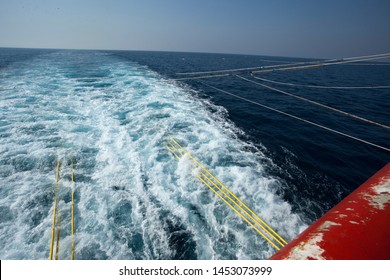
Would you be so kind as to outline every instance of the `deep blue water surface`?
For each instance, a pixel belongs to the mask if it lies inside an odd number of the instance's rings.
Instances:
[[[76,214],[76,259],[266,259],[276,251],[197,180],[193,173],[190,162],[184,159],[178,161],[164,148],[168,135],[173,135],[235,193],[289,241],[307,226],[351,192],[390,160],[390,153],[318,128],[214,90],[209,85],[383,146],[390,147],[390,131],[359,121],[266,89],[233,76],[210,79],[176,82],[171,79],[181,77],[175,73],[261,66],[301,61],[306,59],[219,54],[107,51],[0,49],[0,259],[44,259],[48,257],[52,221],[56,158],[62,159],[58,207],[62,225],[60,258],[69,258],[71,245],[70,224],[71,189],[75,190]],[[314,89],[268,84],[275,87],[375,121],[390,126],[390,89]],[[315,69],[261,74],[267,79],[300,84],[344,86],[363,86],[390,85],[390,65],[338,65]],[[72,187],[70,173],[74,161],[76,184]]]

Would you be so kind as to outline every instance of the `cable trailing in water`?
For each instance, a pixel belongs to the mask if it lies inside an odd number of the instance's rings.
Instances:
[[[306,123],[317,127],[334,133],[343,136],[357,141],[377,148],[385,151],[390,152],[390,148],[385,147],[353,136],[325,126],[302,118],[282,111],[271,107],[252,100],[243,97],[226,91],[207,84],[200,82],[206,86],[215,90],[226,94],[245,101],[256,105],[267,109],[278,113],[289,117]]]
[[[304,62],[298,62],[283,64],[270,65],[254,67],[227,69],[208,71],[187,72],[175,73],[178,75],[200,75],[218,73],[241,72],[246,72],[250,71],[250,73],[266,73],[276,71],[287,71],[307,69],[333,65],[345,64],[349,64],[364,61],[378,60],[390,58],[390,53],[385,53],[383,54],[369,55],[365,56],[353,57],[337,59],[321,60]],[[205,76],[193,77],[190,79],[195,79],[219,77],[219,75],[213,75],[211,76]],[[175,80],[187,80],[187,78],[179,78]]]
[[[187,72],[181,72],[175,73],[178,75],[192,75],[209,74],[216,73],[233,72],[246,71],[259,69],[276,67],[280,66],[295,65],[303,64],[307,64],[309,62],[292,62],[276,60],[272,60],[260,59],[261,61],[270,62],[274,62],[283,63],[285,64],[274,65],[258,66],[254,67],[238,68],[229,69],[215,70],[207,71]]]
[[[173,79],[171,80],[180,81],[186,80],[199,79],[213,78],[222,77],[226,77],[230,75],[231,74],[222,74],[220,75],[214,75],[200,76],[194,77],[178,78]]]
[[[367,119],[347,112],[341,110],[321,103],[312,100],[293,94],[287,92],[255,81],[251,80],[248,79],[238,75],[234,75],[237,77],[248,82],[252,83],[282,94],[313,104],[317,106],[322,107],[347,116],[353,118],[357,119],[361,121],[387,129],[390,129],[390,127],[386,125]]]
[[[390,58],[390,53],[385,53],[387,54],[382,54],[366,56],[356,57],[350,58],[336,59],[328,60],[317,62],[311,62],[306,65],[292,67],[290,66],[277,68],[269,70],[263,70],[253,71],[252,74],[261,73],[265,73],[277,71],[290,71],[306,69],[323,67],[326,66],[334,65],[349,64],[364,61],[375,60],[386,59]]]
[[[53,203],[54,207],[53,214],[52,222],[51,235],[50,250],[49,255],[49,259],[52,260],[53,259],[53,255],[55,238],[55,233],[57,225],[57,216],[58,198],[59,178],[59,174],[61,163],[62,162],[58,159],[57,158],[56,173],[56,179],[54,193],[54,199]]]
[[[57,219],[56,232],[57,230],[56,243],[56,252],[55,259],[58,260],[59,258],[59,248],[60,234],[61,226],[60,217],[60,213],[58,213],[57,216],[58,218]]]
[[[261,69],[268,66],[259,66],[257,67],[238,68],[233,69],[217,70],[207,71],[189,72],[183,72],[175,73],[178,75],[199,75],[217,73],[235,72],[242,71],[247,71],[252,70]]]
[[[267,241],[276,249],[278,250],[288,243],[278,234],[262,219],[241,200],[228,188],[220,181],[218,179],[184,148],[181,145],[176,139],[171,136],[170,135],[169,142],[166,146],[171,153],[178,159],[180,159],[184,156],[188,156],[192,161],[193,167],[200,170],[196,176],[200,181],[214,193],[227,205]]]
[[[333,86],[315,85],[299,84],[293,83],[289,83],[272,80],[259,77],[252,74],[252,77],[255,79],[270,83],[295,87],[315,88],[320,89],[383,89],[390,88],[390,85],[386,86]]]
[[[71,260],[74,260],[75,246],[75,230],[74,211],[74,205],[75,207],[74,198],[74,185],[75,181],[74,178],[74,174],[73,159],[71,162],[71,178],[72,182],[71,191],[71,198],[72,202],[71,209],[71,234],[72,238],[71,245]]]
[[[288,66],[303,65],[310,63],[315,63],[313,62],[295,62],[293,63],[288,63],[272,65],[261,66],[255,67],[242,68],[226,69],[222,70],[202,71],[195,72],[175,73],[178,75],[201,75],[206,74],[221,73],[240,72],[253,70],[260,69],[266,69],[280,67]],[[178,79],[174,79],[177,80],[184,79],[184,80],[188,78],[180,78]],[[192,78],[200,78],[203,76],[198,77],[198,76]],[[319,64],[319,61],[314,62]],[[210,77],[210,78],[215,76],[207,76]],[[219,75],[215,75],[216,78]]]
[[[355,66],[390,66],[390,63],[353,63],[351,64],[348,65]]]
[[[58,205],[59,201],[59,186],[60,176],[61,160],[58,159],[56,167],[56,180],[54,192],[54,203],[53,201],[54,206],[52,222],[50,247],[49,258],[51,260],[53,260],[53,254],[56,261],[59,259],[60,244],[61,232],[61,221],[59,209]],[[74,174],[73,159],[71,162],[71,207],[70,228],[71,226],[71,260],[74,260],[75,246],[75,221],[74,214],[75,210],[74,187]]]

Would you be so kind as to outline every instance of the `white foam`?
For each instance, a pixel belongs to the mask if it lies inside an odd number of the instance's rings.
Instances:
[[[251,259],[268,258],[274,251],[270,246],[193,176],[191,164],[185,157],[178,161],[164,147],[168,134],[172,134],[217,177],[288,240],[296,236],[305,226],[287,203],[277,196],[274,188],[279,183],[264,172],[264,162],[269,162],[260,151],[253,153],[244,148],[248,145],[237,139],[236,135],[241,132],[231,123],[226,120],[226,111],[206,101],[200,101],[192,90],[166,80],[144,67],[130,62],[120,61],[102,54],[81,54],[77,59],[66,52],[42,56],[26,63],[24,68],[10,68],[7,74],[4,107],[8,107],[8,111],[2,110],[2,118],[10,123],[5,130],[13,134],[0,143],[1,159],[0,171],[4,174],[0,205],[10,208],[13,217],[1,224],[0,233],[1,259],[44,259],[48,257],[53,206],[52,201],[55,176],[55,160],[57,156],[66,160],[63,165],[61,186],[63,190],[59,206],[64,216],[60,258],[68,258],[71,239],[69,235],[70,157],[75,160],[76,186],[76,258],[143,259],[171,259],[176,253],[170,242],[171,234],[168,229],[168,219],[180,231],[186,231],[196,245],[195,251],[199,259],[223,259],[228,258]],[[89,81],[87,77],[71,77],[69,71],[76,71],[78,63],[80,68],[91,67],[90,71],[102,71],[109,74]],[[20,162],[34,158],[31,169],[15,168],[18,157]],[[29,227],[24,223],[33,213],[41,218]],[[33,97],[38,100],[26,106],[26,97]],[[40,133],[33,130],[35,125],[41,125]],[[106,87],[95,87],[103,83],[111,84]],[[95,60],[100,62],[89,67]],[[48,201],[42,203],[42,196]]]

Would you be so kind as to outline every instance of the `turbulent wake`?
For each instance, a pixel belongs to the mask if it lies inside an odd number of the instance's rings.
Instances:
[[[272,165],[272,161],[254,147],[238,139],[239,130],[226,119],[226,110],[198,98],[196,92],[180,84],[166,79],[142,65],[101,52],[58,51],[15,62],[0,70],[1,103],[0,120],[0,214],[0,259],[48,259],[53,210],[56,160],[62,159],[58,197],[58,212],[61,218],[60,259],[69,259],[71,245],[70,226],[71,192],[71,161],[75,164],[75,259],[264,259],[275,252],[271,246],[218,198],[194,177],[190,161],[185,158],[177,161],[165,146],[168,136],[173,135],[215,175],[288,241],[296,236],[305,226],[287,203],[275,194],[281,184],[265,172],[265,165]]]

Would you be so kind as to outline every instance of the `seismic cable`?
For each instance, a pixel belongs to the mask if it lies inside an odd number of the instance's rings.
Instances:
[[[317,64],[323,61],[323,60],[319,61],[305,61],[289,63],[277,64],[261,66],[253,67],[242,68],[238,68],[219,70],[205,71],[189,72],[185,72],[175,73],[178,75],[194,75],[207,74],[218,73],[235,72],[246,71],[260,69],[265,69],[281,67],[290,66],[302,65],[311,64]]]
[[[247,216],[251,218],[253,221],[259,225],[259,221],[265,225],[269,230],[264,229],[270,236],[283,246],[288,243],[279,235],[266,223],[257,215],[243,202],[238,198],[222,183],[213,175],[198,161],[171,136],[171,140],[183,151],[183,155],[186,154],[189,156],[196,165],[195,167],[200,167],[203,171],[202,175],[208,179],[214,185],[228,198],[232,201],[245,212]],[[237,203],[239,203],[250,212],[253,216],[249,215],[247,211],[241,208]],[[225,192],[220,189],[223,188],[231,194],[230,198]],[[216,181],[220,187],[216,186]],[[237,202],[232,199],[233,196]],[[214,182],[209,177],[213,178]],[[257,220],[257,221],[253,218],[254,216]],[[273,234],[269,233],[272,232]]]
[[[390,63],[354,63],[352,64],[349,65],[356,66],[390,66]]]
[[[206,182],[198,174],[198,179],[200,180],[212,191],[223,201],[224,201],[226,205],[227,205],[235,212],[254,229],[265,239],[276,249],[279,250],[281,249],[276,245],[268,238],[257,228],[247,219],[235,208],[228,202],[216,191]]]
[[[202,176],[217,189],[219,194],[222,193],[224,197],[228,199],[232,202],[242,211],[241,214],[243,213],[253,221],[264,231],[278,243],[283,247],[285,244],[283,239],[279,236],[275,233],[277,235],[275,236],[270,232],[260,223],[255,219],[244,209],[243,210],[242,206],[238,203],[243,204],[243,202],[237,198],[237,201],[235,200],[225,192],[224,191],[221,187],[217,186],[217,184],[204,173],[200,173],[199,177],[200,176]],[[230,203],[227,203],[231,209],[236,207],[232,206]],[[267,239],[275,248],[274,244]],[[268,226],[265,222],[263,223],[267,226]],[[250,211],[253,213],[252,209]],[[261,235],[265,238],[263,234]],[[209,186],[208,184],[209,188],[212,188]],[[281,240],[277,239],[281,238]],[[226,203],[225,199],[224,202]],[[234,194],[233,195],[235,198]],[[270,229],[273,231],[271,228]]]
[[[54,194],[54,200],[53,202],[54,206],[52,222],[51,237],[50,249],[49,258],[51,261],[53,258],[53,253],[55,236],[55,232],[57,220],[57,213],[58,199],[57,195],[59,186],[59,172],[61,164],[61,162],[58,158],[57,160],[56,171],[56,180]]]
[[[274,60],[260,59],[260,61],[269,62],[283,63],[283,64],[259,66],[254,67],[238,68],[231,69],[215,70],[207,71],[187,72],[179,72],[175,74],[180,75],[194,75],[205,74],[218,73],[231,72],[240,71],[253,70],[274,67],[292,65],[296,65],[310,63],[308,62],[302,62],[304,61],[297,62]],[[315,61],[318,62],[320,61]]]
[[[375,60],[385,59],[390,58],[390,53],[385,53],[383,54],[370,55],[364,56],[336,59],[322,60],[302,62],[287,63],[283,64],[269,65],[254,67],[241,68],[229,69],[206,71],[188,72],[175,73],[178,75],[198,75],[218,73],[238,72],[256,70],[250,73],[263,73],[277,71],[285,71],[305,69],[332,65],[345,64],[349,64],[357,62]],[[191,79],[202,78],[211,78],[215,76],[201,76],[199,77],[191,77]],[[189,78],[179,78],[178,80],[186,80]],[[220,75],[215,75],[216,78]]]
[[[72,182],[71,189],[71,198],[72,202],[71,209],[71,234],[72,238],[71,243],[71,260],[74,260],[75,246],[75,230],[74,211],[74,204],[75,206],[74,199],[74,182],[75,184],[74,176],[74,172],[73,159],[71,162],[71,178]]]
[[[248,102],[259,106],[278,113],[289,117],[306,123],[323,129],[334,133],[343,136],[357,141],[383,150],[389,152],[390,152],[390,148],[385,147],[365,140],[359,138],[339,131],[325,126],[308,120],[302,118],[282,111],[271,107],[252,100],[246,98],[226,91],[207,84],[203,82],[199,82],[206,86],[218,91],[234,97]]]
[[[57,235],[56,246],[56,250],[55,259],[58,260],[59,258],[59,249],[60,233],[61,228],[60,221],[60,213],[57,214],[58,219],[57,217],[57,223],[56,227]]]
[[[197,75],[206,74],[221,73],[238,72],[254,70],[259,69],[264,69],[280,67],[288,66],[303,65],[311,63],[318,63],[321,61],[316,61],[314,62],[299,62],[289,63],[279,64],[260,66],[255,67],[239,68],[230,69],[218,70],[207,71],[187,72],[183,72],[175,73],[178,75]],[[178,79],[174,79],[177,80],[184,80],[188,78],[180,78]],[[217,77],[220,75],[214,75]],[[193,78],[198,78],[198,76],[197,76]],[[209,76],[210,78],[214,76]]]
[[[253,71],[252,74],[258,73],[262,73],[278,71],[286,71],[299,70],[312,68],[328,66],[333,65],[348,64],[357,62],[373,60],[386,59],[390,58],[390,53],[385,53],[387,54],[376,55],[366,56],[351,58],[338,59],[326,60],[321,62],[315,63],[307,63],[308,65],[299,66],[293,67],[288,67],[282,68],[284,67],[268,70],[263,70]]]
[[[390,85],[384,86],[333,86],[315,85],[299,84],[282,82],[263,78],[261,78],[252,74],[251,76],[255,79],[270,83],[295,87],[315,88],[322,89],[383,89],[390,88]]]
[[[199,76],[194,77],[178,78],[173,79],[171,80],[178,81],[187,80],[198,79],[213,78],[222,77],[226,77],[230,75],[231,74],[221,74],[219,75],[215,75]]]
[[[248,79],[238,75],[234,75],[237,77],[248,82],[261,86],[273,91],[298,99],[302,100],[309,103],[328,109],[347,116],[375,125],[386,129],[390,129],[390,127],[386,125],[367,119],[341,110],[309,99],[278,89],[255,81]]]
[[[177,157],[175,158],[181,159],[176,155],[176,150],[180,150],[182,152],[181,156],[186,155],[193,161],[194,167],[198,167],[202,170],[197,176],[197,178],[215,193],[231,208],[263,237],[274,247],[279,250],[279,247],[273,242],[269,238],[269,237],[281,245],[283,247],[287,242],[279,235],[263,220],[256,214],[228,188],[205,168],[200,162],[196,159],[184,148],[179,144],[177,140],[170,136],[171,143],[168,149]],[[263,232],[253,224],[257,224],[264,232]],[[229,202],[227,200],[231,201],[237,207],[235,207]],[[252,222],[248,221],[249,218]],[[267,235],[270,237],[265,236]]]

